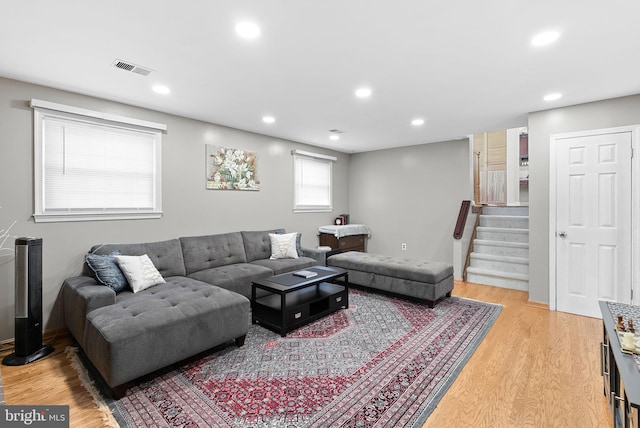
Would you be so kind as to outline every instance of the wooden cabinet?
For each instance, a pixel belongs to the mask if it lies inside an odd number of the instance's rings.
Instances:
[[[601,373],[603,377],[603,391],[608,401],[613,428],[635,428],[639,427],[638,413],[640,406],[640,369],[631,355],[622,352],[613,317],[606,302],[600,301],[600,307],[603,317],[603,341],[601,345]],[[640,315],[640,307],[637,311]]]
[[[365,252],[365,245],[366,235],[352,235],[336,238],[333,234],[325,233],[319,233],[319,246],[326,246],[343,251],[356,251]]]

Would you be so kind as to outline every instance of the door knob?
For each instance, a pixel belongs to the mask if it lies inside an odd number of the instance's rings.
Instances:
[[[567,234],[565,231],[560,231],[558,234],[558,236],[562,238],[566,238]]]

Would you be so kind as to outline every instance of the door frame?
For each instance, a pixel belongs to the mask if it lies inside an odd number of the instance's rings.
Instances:
[[[631,286],[634,291],[631,303],[637,305],[640,300],[640,292],[638,285],[640,278],[640,226],[640,220],[634,217],[640,213],[640,150],[639,152],[640,125],[625,126],[555,134],[550,135],[549,152],[549,225],[548,235],[549,251],[549,310],[557,311],[557,283],[556,224],[557,194],[556,190],[557,180],[557,162],[556,158],[557,146],[557,140],[569,138],[592,136],[612,133],[631,132],[632,151],[631,170],[631,227],[632,231],[631,254]]]

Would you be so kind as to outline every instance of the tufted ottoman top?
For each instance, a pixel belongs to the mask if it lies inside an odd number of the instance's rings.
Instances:
[[[432,262],[417,260],[405,259],[360,252],[352,251],[333,255],[328,258],[328,265],[354,270],[368,272],[395,278],[410,280],[420,282],[435,284],[453,275],[453,265],[442,262]]]

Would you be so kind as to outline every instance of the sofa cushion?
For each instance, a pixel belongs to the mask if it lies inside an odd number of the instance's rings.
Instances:
[[[318,261],[316,259],[308,257],[301,257],[294,259],[290,258],[286,259],[278,259],[274,260],[268,259],[257,260],[250,263],[256,265],[263,266],[270,269],[275,274],[280,274],[313,266],[318,265]]]
[[[190,237],[183,237],[179,238],[182,247],[182,251],[187,275],[203,270],[228,265],[240,263],[246,263],[246,259],[242,236],[240,232],[234,232],[230,233]]]
[[[236,264],[226,265],[198,271],[189,275],[189,277],[233,291],[247,297],[251,297],[251,285],[252,281],[269,277],[273,275],[273,271],[271,269],[255,264],[240,263]]]
[[[117,250],[107,255],[90,254],[90,253],[85,255],[85,261],[94,274],[96,279],[102,284],[110,288],[116,292],[120,292],[128,288],[128,284],[127,280],[119,266],[116,257],[114,256],[121,255],[121,251]]]
[[[285,229],[272,229],[274,230],[256,231],[242,231],[241,233],[246,256],[246,262],[251,262],[255,260],[266,259],[270,258],[271,254],[271,240],[269,236],[270,233],[282,234],[285,233]]]
[[[174,276],[182,276],[186,275],[185,266],[181,245],[179,239],[171,239],[173,240],[134,244],[109,244],[97,245],[93,247],[90,252],[94,254],[109,254],[116,250],[120,250],[122,255],[126,255],[139,256],[144,254],[148,255],[154,265],[163,277]]]

